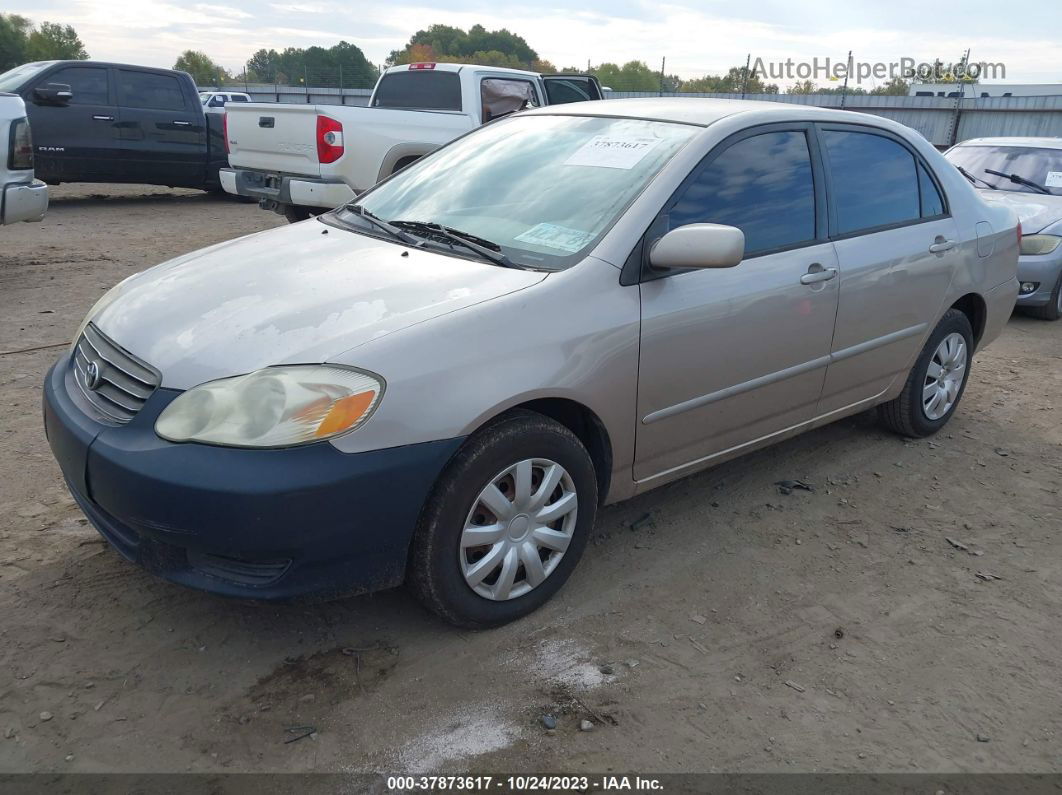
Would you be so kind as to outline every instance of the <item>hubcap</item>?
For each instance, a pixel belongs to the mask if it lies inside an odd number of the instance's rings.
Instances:
[[[539,585],[555,571],[571,541],[576,524],[578,498],[572,478],[561,465],[547,459],[525,459],[499,472],[478,495],[467,517],[461,538],[459,560],[464,580],[480,596],[493,600],[504,601],[525,595]]]
[[[938,346],[928,366],[923,387],[923,408],[926,418],[932,421],[939,420],[951,410],[957,399],[966,370],[968,357],[966,341],[961,334],[953,332],[945,337]]]

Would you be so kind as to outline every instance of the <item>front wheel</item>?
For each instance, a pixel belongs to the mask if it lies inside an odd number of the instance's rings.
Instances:
[[[964,392],[969,373],[973,349],[973,334],[969,320],[963,312],[951,308],[943,317],[925,345],[909,375],[902,392],[897,398],[878,407],[879,417],[885,425],[895,432],[908,437],[925,437],[935,433],[946,424],[954,412]]]
[[[504,624],[526,615],[541,606],[562,587],[579,560],[595,521],[598,494],[594,466],[585,448],[570,430],[546,417],[532,412],[517,410],[471,436],[440,477],[419,521],[410,560],[409,585],[426,607],[454,625],[478,629]]]

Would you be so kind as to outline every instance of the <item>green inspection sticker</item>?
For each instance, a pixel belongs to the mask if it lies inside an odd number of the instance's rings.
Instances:
[[[539,223],[514,238],[514,240],[544,247],[562,250],[570,253],[574,253],[582,249],[594,236],[590,233],[550,223]]]

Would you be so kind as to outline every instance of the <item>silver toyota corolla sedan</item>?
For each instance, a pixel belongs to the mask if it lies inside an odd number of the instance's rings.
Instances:
[[[1053,321],[1062,317],[1062,178],[1062,138],[1032,137],[967,139],[944,154],[982,194],[986,200],[1010,206],[1019,216],[1023,233],[1018,269],[1019,289],[1017,307],[1036,317]]]
[[[430,609],[458,625],[486,628],[526,615],[560,590],[584,551],[598,508],[875,405],[885,425],[906,436],[932,435],[949,420],[963,395],[974,352],[997,336],[1014,306],[1019,239],[1013,210],[989,203],[922,138],[899,124],[872,116],[771,103],[691,99],[648,99],[554,106],[507,117],[460,138],[326,216],[200,250],[133,276],[102,297],[46,380],[44,406],[47,434],[73,494],[96,527],[122,555],[174,582],[229,595],[268,599],[357,592],[408,583]]]

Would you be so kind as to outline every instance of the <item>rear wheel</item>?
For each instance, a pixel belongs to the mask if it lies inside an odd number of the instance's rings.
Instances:
[[[1045,305],[1037,307],[1030,307],[1025,310],[1031,316],[1050,321],[1055,321],[1062,317],[1062,274],[1061,272],[1049,300]]]
[[[524,616],[541,606],[562,587],[580,558],[596,517],[597,487],[593,464],[585,448],[570,430],[540,414],[518,410],[472,435],[438,480],[419,523],[410,560],[409,585],[426,607],[451,623],[470,628],[498,626]]]
[[[973,335],[969,320],[963,312],[952,308],[944,316],[925,345],[909,375],[902,392],[897,398],[878,407],[879,417],[885,425],[895,432],[910,437],[922,437],[932,435],[945,425],[955,410],[964,392],[969,373],[973,348]]]

